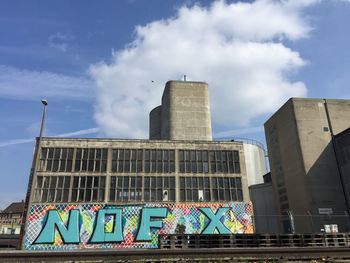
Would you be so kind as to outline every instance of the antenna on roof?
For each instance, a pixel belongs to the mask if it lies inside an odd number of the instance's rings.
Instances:
[[[184,75],[184,81],[186,81],[186,75]]]

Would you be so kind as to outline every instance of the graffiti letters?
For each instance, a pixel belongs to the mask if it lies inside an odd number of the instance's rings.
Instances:
[[[192,234],[219,234],[242,233],[253,233],[253,227],[251,215],[252,211],[251,203],[201,203],[171,204],[149,203],[141,205],[123,205],[119,206],[104,204],[75,204],[33,205],[30,210],[29,219],[26,226],[26,232],[24,242],[24,248],[28,250],[55,250],[97,248],[158,248],[158,234],[173,234],[177,233]]]

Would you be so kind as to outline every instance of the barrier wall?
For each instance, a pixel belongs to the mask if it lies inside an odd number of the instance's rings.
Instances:
[[[210,203],[172,204],[150,203],[139,205],[127,205],[87,204],[53,204],[31,205],[24,238],[23,249],[30,250],[66,250],[92,248],[158,248],[158,234],[220,234],[243,233],[253,233],[252,212],[252,207],[250,203],[236,202],[238,203]]]

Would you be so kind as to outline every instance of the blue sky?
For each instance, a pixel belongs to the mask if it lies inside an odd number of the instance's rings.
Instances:
[[[188,1],[139,0],[119,1],[3,1],[0,10],[0,149],[1,180],[0,189],[0,208],[4,208],[9,202],[24,199],[33,151],[33,139],[39,132],[42,107],[40,99],[45,97],[49,102],[45,135],[50,136],[57,135],[91,137],[147,138],[148,111],[159,104],[165,80],[178,79],[185,73],[190,80],[207,81],[210,87],[214,135],[218,137],[229,136],[250,138],[264,141],[263,122],[291,96],[335,98],[350,98],[349,76],[350,60],[350,2],[344,0],[252,1],[241,3],[234,2]]]

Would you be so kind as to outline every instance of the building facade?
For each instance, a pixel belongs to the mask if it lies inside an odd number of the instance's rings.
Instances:
[[[260,145],[241,141],[212,141],[208,88],[206,83],[196,82],[170,81],[166,85],[162,99],[162,105],[152,110],[150,114],[150,140],[124,139],[42,138],[38,138],[37,149],[34,154],[32,178],[29,191],[28,213],[23,244],[23,249],[62,249],[95,248],[148,248],[157,247],[157,235],[163,233],[167,234],[176,233],[253,233],[252,210],[248,189],[248,185],[266,172],[264,150]],[[74,227],[75,224],[83,224],[81,228]]]
[[[334,142],[335,136],[350,127],[350,100],[313,99],[291,98],[265,123],[265,131],[274,193],[276,197],[276,202],[281,219],[280,227],[283,231],[308,232],[317,232],[324,231],[326,225],[337,225],[339,231],[349,231],[349,225],[347,216],[348,210]]]
[[[16,202],[11,204],[5,209],[0,213],[0,234],[2,234],[19,235],[22,222],[22,217],[24,206],[24,202]]]

